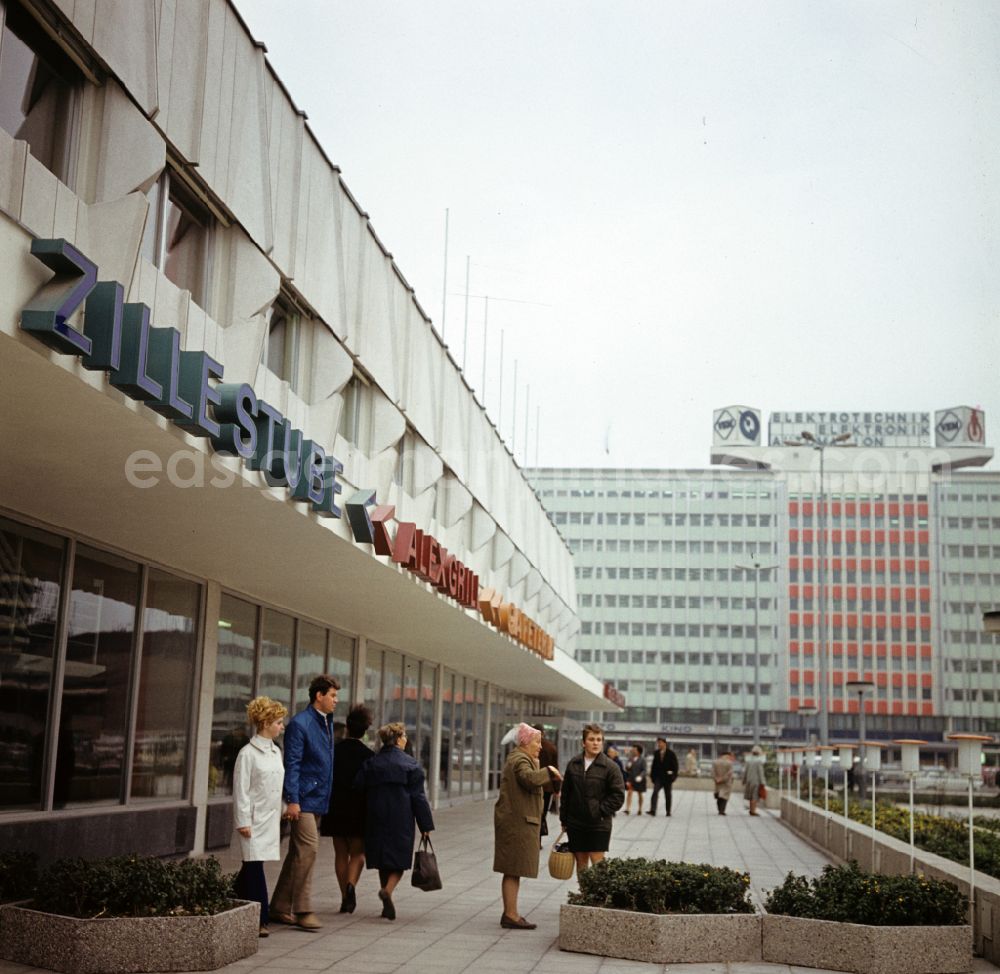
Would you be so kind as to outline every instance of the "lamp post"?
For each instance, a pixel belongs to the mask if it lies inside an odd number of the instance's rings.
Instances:
[[[853,753],[856,748],[856,745],[846,744],[842,744],[838,746],[838,755],[841,767],[846,769],[853,766]],[[847,784],[847,776],[845,769],[844,778],[844,806],[843,811],[845,822],[849,820],[849,790]]]
[[[760,679],[759,656],[759,627],[758,623],[759,611],[759,577],[761,571],[769,571],[778,566],[764,566],[758,562],[755,552],[751,549],[751,565],[737,565],[736,567],[745,572],[752,572],[754,580],[754,697],[753,740],[754,744],[760,744]]]
[[[859,798],[863,804],[866,797],[865,777],[864,772],[866,749],[865,733],[866,735],[864,700],[866,694],[874,691],[875,685],[872,680],[850,680],[845,684],[848,691],[858,694],[859,712],[859,769],[861,776],[859,784]]]
[[[801,801],[801,773],[803,764],[804,750],[800,748],[793,748],[791,755],[792,764],[797,768],[796,777],[796,799]]]
[[[910,855],[910,874],[914,872],[914,783],[916,775],[919,771],[920,761],[919,748],[928,742],[921,740],[901,739],[890,742],[901,747],[901,769],[909,777],[909,833]]]
[[[839,435],[826,442],[819,441],[810,431],[803,430],[800,435],[800,440],[787,440],[784,445],[795,446],[807,446],[819,453],[819,575],[818,583],[819,593],[819,617],[820,673],[819,727],[820,743],[824,745],[828,744],[829,738],[828,703],[828,655],[826,613],[826,511],[824,473],[825,451],[828,447],[850,445],[845,442],[852,436],[848,433]]]
[[[859,764],[872,772],[871,813],[872,839],[871,868],[872,872],[877,872],[876,861],[876,803],[877,773],[881,767],[881,752],[883,744],[868,744]]]
[[[973,783],[975,779],[981,776],[982,749],[983,743],[992,742],[992,737],[982,735],[956,734],[946,735],[946,739],[958,742],[959,773],[968,778],[968,820],[969,842],[969,899],[970,917],[975,916],[974,907],[975,874],[974,861]]]
[[[818,749],[820,754],[820,764],[824,773],[824,809],[827,814],[829,813],[829,776],[832,765],[833,752],[835,747],[827,745],[820,745]]]

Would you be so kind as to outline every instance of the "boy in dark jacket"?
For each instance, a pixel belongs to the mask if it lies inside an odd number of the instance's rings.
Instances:
[[[667,741],[660,736],[656,742],[657,747],[651,760],[650,777],[653,783],[653,792],[651,797],[649,815],[656,815],[659,791],[663,790],[664,795],[665,811],[666,816],[671,816],[672,798],[672,784],[678,775],[679,767],[676,755],[669,747]]]

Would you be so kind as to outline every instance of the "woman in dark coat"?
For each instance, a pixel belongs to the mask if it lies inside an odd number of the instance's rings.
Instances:
[[[405,870],[412,868],[414,844],[414,819],[424,838],[435,828],[424,788],[425,774],[419,763],[405,752],[407,737],[403,723],[390,723],[379,728],[378,734],[382,744],[382,749],[359,769],[353,786],[366,792],[365,858],[368,869],[378,868],[380,883],[379,897],[383,905],[382,916],[390,920],[397,918],[391,896]]]
[[[560,807],[560,820],[567,833],[570,849],[574,854],[578,872],[603,859],[609,847],[613,815],[623,804],[625,797],[624,781],[619,767],[603,753],[603,730],[598,724],[586,724],[583,729],[583,753],[571,759],[564,774]]]
[[[353,913],[356,906],[356,887],[365,864],[364,840],[366,811],[364,794],[352,786],[359,770],[373,755],[373,751],[360,740],[374,721],[370,710],[361,704],[351,709],[346,719],[345,737],[335,744],[332,793],[328,811],[321,822],[321,835],[332,836],[335,854],[335,871],[342,897],[340,912]]]

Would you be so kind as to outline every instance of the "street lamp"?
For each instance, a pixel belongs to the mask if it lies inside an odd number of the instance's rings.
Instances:
[[[850,433],[841,434],[825,442],[819,440],[809,431],[803,430],[800,435],[800,440],[786,440],[784,445],[801,447],[806,446],[819,452],[820,463],[819,476],[819,607],[820,629],[819,633],[820,655],[820,719],[819,723],[820,743],[824,745],[828,744],[829,738],[828,705],[828,655],[826,613],[826,513],[824,473],[825,451],[827,447],[854,445],[846,442],[851,437]]]
[[[759,577],[761,571],[770,571],[778,566],[765,566],[760,564],[753,549],[750,550],[751,565],[736,565],[738,569],[747,572],[753,572],[754,584],[754,721],[753,738],[754,744],[760,744],[760,679],[759,656],[759,627],[758,623],[759,607]]]
[[[859,798],[863,804],[866,797],[866,789],[864,769],[865,765],[865,735],[866,731],[865,722],[864,698],[867,693],[874,691],[875,685],[872,680],[851,680],[846,682],[846,687],[850,692],[857,693],[859,705],[859,769],[861,776],[859,784]]]
[[[925,740],[899,739],[890,742],[901,747],[901,768],[909,780],[909,834],[910,856],[910,873],[914,873],[914,782],[920,768],[920,747],[927,744]]]
[[[989,736],[959,733],[947,735],[945,739],[958,742],[959,773],[968,778],[968,824],[969,846],[969,901],[970,917],[975,917],[974,893],[975,887],[974,842],[973,789],[975,780],[981,777],[982,749],[984,743],[993,743],[993,738]]]

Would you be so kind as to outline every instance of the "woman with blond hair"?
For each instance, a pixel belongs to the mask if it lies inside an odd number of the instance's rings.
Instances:
[[[393,921],[397,917],[392,895],[405,870],[412,868],[415,835],[414,826],[415,819],[424,839],[435,827],[424,787],[425,775],[419,763],[405,752],[407,737],[403,723],[389,723],[379,728],[378,735],[382,745],[381,750],[362,765],[354,780],[354,787],[366,792],[366,809],[364,854],[367,868],[379,870],[380,889],[378,894],[383,906],[381,916]]]
[[[533,930],[537,927],[519,914],[518,905],[520,878],[537,878],[544,790],[558,791],[561,775],[555,766],[539,767],[542,736],[540,731],[522,721],[513,731],[515,746],[509,754],[502,772],[499,795],[494,812],[495,845],[493,871],[503,874],[501,888],[503,908],[500,924],[505,929]]]
[[[281,806],[284,771],[281,752],[274,741],[283,731],[283,719],[289,711],[281,704],[264,695],[251,700],[246,709],[248,718],[255,726],[255,735],[237,754],[233,776],[233,791],[235,828],[239,836],[242,865],[235,882],[236,897],[260,902],[259,935],[268,937],[269,901],[263,862],[280,859],[280,832]]]

